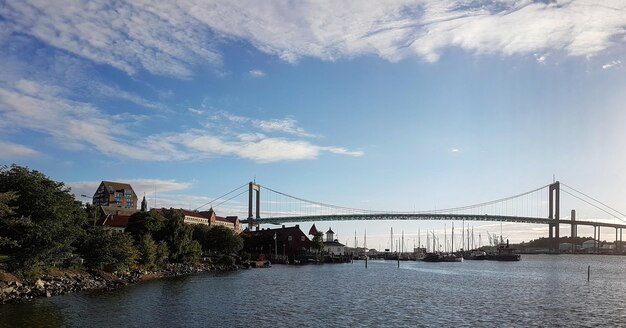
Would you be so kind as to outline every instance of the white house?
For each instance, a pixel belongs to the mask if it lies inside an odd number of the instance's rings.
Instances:
[[[326,239],[324,242],[324,252],[325,252],[332,255],[344,255],[345,253],[345,245],[337,241],[339,240],[334,239],[334,233],[329,227],[329,229],[326,233]]]

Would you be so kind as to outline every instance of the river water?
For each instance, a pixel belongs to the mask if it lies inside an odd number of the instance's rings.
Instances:
[[[178,327],[326,327],[339,326],[380,327],[384,326],[429,327],[575,327],[626,326],[626,257],[588,255],[524,255],[521,262],[466,261],[459,263],[400,262],[400,269],[394,261],[369,261],[367,270],[363,261],[346,264],[291,266],[276,265],[268,269],[255,269],[216,274],[203,274],[146,282],[110,291],[91,291],[37,300],[30,304],[0,305],[0,327]],[[591,265],[591,281],[587,282],[587,265]]]

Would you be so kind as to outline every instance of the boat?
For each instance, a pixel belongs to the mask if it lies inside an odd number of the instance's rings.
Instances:
[[[508,239],[506,245],[500,245],[497,249],[497,254],[487,254],[486,260],[499,261],[521,261],[521,256],[517,253],[517,249],[510,248]]]
[[[463,261],[463,257],[450,253],[427,253],[425,257],[421,260],[423,261],[428,262],[461,262]]]
[[[465,253],[462,257],[466,260],[486,260],[487,258],[487,253],[483,251],[479,250],[473,250],[468,253]]]

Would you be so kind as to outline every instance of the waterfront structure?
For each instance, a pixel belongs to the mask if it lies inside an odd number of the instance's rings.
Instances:
[[[137,196],[130,184],[117,182],[102,181],[93,196],[92,203],[95,206],[107,206],[137,209]]]
[[[243,232],[244,242],[244,251],[252,254],[254,258],[271,258],[275,256],[283,256],[293,260],[299,256],[308,253],[311,245],[311,242],[298,225],[291,227],[285,227],[284,224],[281,228],[273,229],[258,229],[252,231],[247,229]]]
[[[333,255],[342,255],[346,254],[345,249],[345,245],[341,243],[336,239],[334,239],[334,233],[330,227],[329,229],[326,233],[326,239],[324,242],[324,249],[323,249],[325,253]]]

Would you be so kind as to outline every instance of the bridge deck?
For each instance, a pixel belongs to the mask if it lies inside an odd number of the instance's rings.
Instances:
[[[506,216],[487,215],[455,214],[431,214],[423,213],[383,214],[363,214],[329,215],[299,216],[252,219],[252,224],[280,224],[294,222],[333,221],[356,221],[379,220],[434,220],[457,221],[463,220],[470,221],[482,221],[503,222],[522,223],[545,224],[551,224],[556,223],[554,219],[528,217]],[[559,224],[570,224],[605,227],[618,228],[616,229],[626,228],[626,224],[619,224],[589,221],[583,221],[559,220]],[[243,222],[249,222],[249,219]]]

